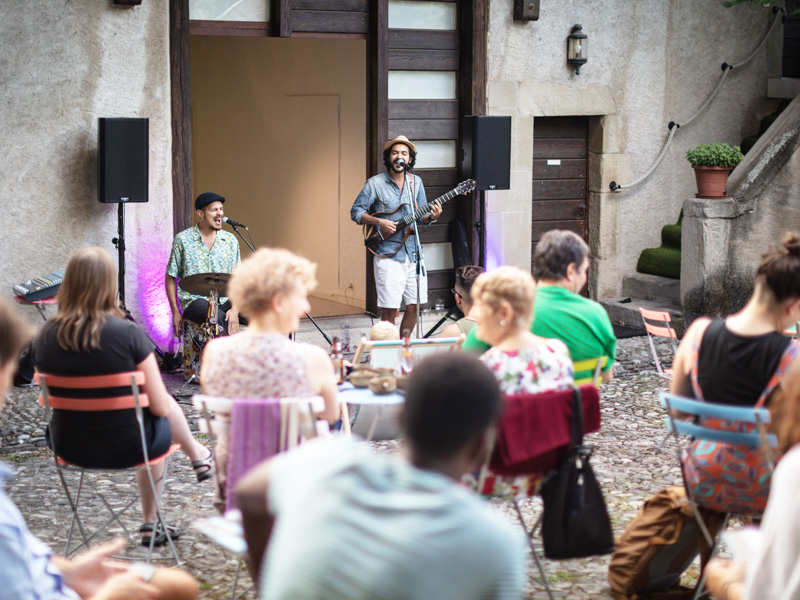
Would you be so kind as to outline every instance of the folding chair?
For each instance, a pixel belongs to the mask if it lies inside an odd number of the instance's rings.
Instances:
[[[217,452],[215,469],[220,469],[220,462],[226,463],[226,488],[225,498],[227,511],[236,510],[233,489],[237,481],[250,469],[271,456],[295,447],[302,441],[330,433],[326,421],[317,421],[313,413],[324,409],[324,400],[321,396],[277,399],[232,398],[202,395],[193,395],[193,403],[204,419],[200,424],[200,429],[211,436],[216,447],[221,434],[228,440],[227,460],[221,461],[221,453]],[[231,598],[235,599],[242,562],[238,560]],[[216,470],[215,482],[220,482],[220,472]]]
[[[583,385],[593,385],[597,388],[600,384],[602,379],[602,370],[608,363],[608,356],[602,356],[600,357],[586,359],[581,361],[573,362],[574,381],[574,385],[579,387]]]
[[[671,343],[674,357],[677,352],[677,335],[675,330],[671,325],[671,317],[668,312],[651,310],[639,308],[648,337],[648,340],[658,374],[668,380],[672,380],[672,368],[663,369],[654,342],[653,336],[668,338]],[[653,321],[659,324],[652,324],[647,321]]]
[[[768,465],[768,480],[770,480],[774,466],[778,442],[776,435],[767,433],[766,428],[771,419],[769,411],[763,408],[745,407],[703,402],[663,392],[659,395],[662,403],[668,410],[667,427],[677,442],[679,462],[685,477],[684,462],[696,460],[688,450],[688,444],[682,446],[681,439],[704,443],[719,443],[735,447],[738,456],[757,456]],[[709,559],[714,557],[719,549],[719,540],[732,515],[761,516],[758,512],[729,511],[724,513],[722,524],[715,540],[699,512],[700,507],[716,509],[707,505],[685,481],[687,498],[700,528],[711,550]],[[731,470],[732,480],[728,482],[732,488],[737,485],[735,478],[748,477],[748,470]],[[704,587],[706,574],[705,569],[696,588],[695,599],[699,598]],[[676,416],[676,411],[693,418],[691,422],[682,420],[682,416]],[[764,494],[768,494],[768,485],[760,481]],[[723,429],[711,427],[722,423]]]
[[[84,546],[89,547],[91,541],[115,522],[122,528],[128,538],[136,544],[135,538],[120,518],[128,509],[141,501],[140,494],[126,503],[121,509],[116,509],[87,474],[122,471],[146,471],[149,481],[149,488],[144,492],[154,494],[157,518],[145,561],[149,564],[153,558],[156,531],[161,527],[164,531],[173,556],[178,565],[182,564],[163,516],[161,507],[162,503],[163,485],[156,487],[166,476],[169,458],[180,446],[173,444],[163,456],[149,457],[144,426],[143,408],[149,407],[149,397],[139,391],[145,380],[144,373],[136,371],[108,375],[73,377],[36,373],[35,378],[41,389],[39,404],[45,408],[46,421],[50,424],[49,430],[55,466],[72,512],[72,518],[63,555],[68,556]],[[113,411],[134,409],[144,463],[121,469],[84,467],[70,463],[58,456],[58,438],[62,435],[51,425],[52,410],[73,411]],[[88,533],[78,510],[85,483],[110,513],[110,518],[92,533]],[[65,475],[68,471],[79,474],[77,489],[73,498]],[[157,482],[153,479],[152,466],[164,461],[164,475]],[[71,548],[74,530],[76,524],[83,542]],[[103,452],[104,448],[98,446],[98,453]],[[84,431],[77,434],[84,436]]]
[[[576,394],[580,394],[584,416],[584,434],[600,430],[599,392],[594,385],[584,385],[579,388],[573,387],[566,390],[508,396],[504,398],[505,408],[497,427],[493,450],[472,486],[484,497],[511,502],[523,529],[533,558],[549,598],[553,598],[544,569],[533,542],[533,537],[541,525],[542,517],[529,529],[525,524],[519,504],[520,500],[532,498],[538,494],[539,487],[549,472],[557,468],[567,456],[572,440],[572,408]]]

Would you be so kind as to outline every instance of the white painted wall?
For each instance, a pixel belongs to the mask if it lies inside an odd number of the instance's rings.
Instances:
[[[170,316],[163,285],[163,275],[172,237],[171,149],[168,1],[146,1],[137,8],[114,7],[109,0],[72,0],[64,3],[50,0],[0,1],[0,36],[3,40],[3,55],[0,61],[2,156],[0,163],[0,206],[4,221],[0,237],[0,287],[7,298],[13,285],[64,266],[73,252],[82,246],[95,245],[105,248],[117,259],[111,240],[117,233],[117,204],[98,204],[96,192],[97,118],[102,117],[146,117],[150,119],[149,203],[126,206],[127,271],[126,292],[128,306],[144,328],[162,345],[169,340]],[[23,308],[31,323],[42,323],[32,307]]]
[[[632,190],[609,194],[608,182],[628,183],[646,172],[658,155],[667,136],[669,121],[684,122],[700,107],[717,84],[723,62],[739,63],[756,47],[769,26],[769,10],[744,5],[725,9],[720,2],[685,0],[595,0],[589,3],[572,0],[541,0],[540,21],[527,23],[513,22],[511,2],[496,0],[490,6],[487,98],[489,115],[512,115],[512,190],[487,193],[487,235],[502,240],[492,261],[530,267],[531,176],[534,117],[543,116],[596,115],[590,140],[590,242],[593,252],[595,291],[598,298],[619,294],[622,276],[634,271],[641,249],[660,245],[660,227],[677,221],[683,201],[695,192],[694,176],[685,158],[685,151],[702,142],[726,142],[738,144],[744,137],[756,133],[760,119],[775,108],[777,102],[766,100],[767,64],[766,45],[750,63],[731,72],[718,97],[694,123],[679,130],[661,166],[644,182]],[[566,39],[577,22],[589,37],[589,60],[578,76],[566,62]]]

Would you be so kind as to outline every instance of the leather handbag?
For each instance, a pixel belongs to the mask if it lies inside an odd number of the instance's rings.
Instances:
[[[542,531],[545,557],[552,559],[570,559],[611,553],[615,550],[613,536],[604,496],[590,464],[593,447],[583,444],[583,415],[580,391],[574,387],[572,418],[571,416],[572,442],[569,454],[557,471],[542,487],[541,491],[544,507]]]

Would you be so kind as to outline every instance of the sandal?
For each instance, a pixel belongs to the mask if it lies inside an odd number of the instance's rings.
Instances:
[[[197,481],[202,482],[210,479],[213,475],[212,469],[214,457],[213,450],[209,448],[209,454],[206,459],[194,461],[191,463],[191,467],[195,470]]]
[[[163,528],[159,525],[158,529],[154,532],[155,527],[153,523],[145,523],[140,527],[139,531],[142,535],[141,541],[141,545],[147,547],[151,546],[151,541],[154,536],[153,545],[155,547],[159,547],[167,543],[167,536]],[[167,525],[166,527],[169,532],[171,539],[175,540],[180,537],[181,532],[177,526]]]

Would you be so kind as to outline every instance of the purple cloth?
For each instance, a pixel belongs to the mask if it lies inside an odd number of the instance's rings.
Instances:
[[[229,434],[226,491],[226,507],[229,510],[236,507],[233,491],[238,480],[256,465],[280,451],[281,404],[279,399],[234,399],[232,408]]]

